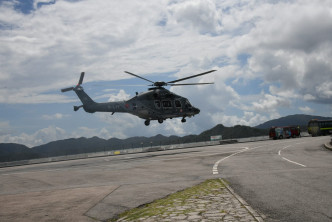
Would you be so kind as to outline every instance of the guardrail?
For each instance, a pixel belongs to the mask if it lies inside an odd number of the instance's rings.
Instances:
[[[135,148],[118,150],[108,151],[104,151],[92,153],[87,153],[71,155],[44,158],[25,160],[8,162],[4,162],[0,163],[0,167],[7,167],[23,165],[35,164],[51,162],[63,161],[79,159],[91,158],[95,157],[110,156],[128,154],[147,152],[166,151],[164,150],[180,149],[197,147],[218,145],[229,144],[233,143],[254,142],[258,141],[269,140],[269,136],[258,136],[260,137],[239,138],[235,139],[231,139],[216,141],[210,141],[190,143],[179,144],[155,146],[139,148]],[[306,135],[301,135],[304,136]]]

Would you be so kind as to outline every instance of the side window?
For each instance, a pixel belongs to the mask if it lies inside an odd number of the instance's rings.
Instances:
[[[160,109],[161,105],[160,101],[159,100],[155,100],[154,103],[155,103],[155,107],[158,109]]]
[[[180,108],[181,108],[181,102],[179,100],[175,100],[175,107]]]
[[[163,100],[165,101],[162,101],[163,108],[171,108],[172,107],[171,102],[172,101],[167,100]]]

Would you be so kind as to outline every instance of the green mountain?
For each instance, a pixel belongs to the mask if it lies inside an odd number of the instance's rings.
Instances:
[[[168,137],[159,134],[152,137],[133,137],[125,139],[112,138],[107,140],[96,137],[88,138],[81,137],[55,141],[31,148],[18,144],[10,144],[8,143],[0,144],[0,161],[10,161],[55,156],[79,154],[113,150],[126,149],[141,147],[157,146],[164,145],[209,141],[211,136],[222,135],[222,139],[229,139],[250,137],[268,135],[268,129],[272,126],[278,126],[297,125],[305,127],[301,130],[304,130],[309,120],[314,119],[332,119],[328,117],[313,116],[298,114],[288,116],[273,120],[268,121],[255,127],[237,125],[232,127],[227,127],[221,124],[216,125],[216,126],[197,135],[189,135],[181,137],[173,135]]]
[[[233,127],[226,127],[219,123],[218,125],[197,135],[189,135],[182,137],[173,135],[168,137],[159,134],[152,137],[133,137],[121,140],[122,139],[112,138],[107,140],[96,137],[88,138],[80,137],[82,138],[72,138],[63,140],[55,141],[31,148],[18,144],[0,144],[0,161],[10,161],[35,158],[48,157],[96,152],[143,147],[167,145],[176,144],[209,141],[211,136],[222,135],[222,139],[242,138],[256,136],[267,135],[267,130],[258,129],[246,126],[242,126],[238,125]]]
[[[288,126],[293,125],[298,126],[302,126],[302,128],[305,128],[310,120],[315,119],[323,120],[332,119],[332,117],[326,117],[309,115],[301,114],[294,114],[296,115],[291,115],[268,121],[255,127],[256,128],[263,129],[267,129],[273,126]]]
[[[31,149],[25,146],[20,144],[10,143],[1,143],[0,146],[0,162],[8,162],[12,161],[29,159],[40,158],[40,154],[36,153]]]
[[[260,136],[264,135],[268,135],[268,131],[267,130],[250,127],[249,126],[237,125],[233,127],[226,127],[221,124],[218,124],[218,125],[209,130],[203,132],[198,136],[204,141],[210,140],[210,136],[215,135],[222,135],[222,138],[225,139],[242,138]]]

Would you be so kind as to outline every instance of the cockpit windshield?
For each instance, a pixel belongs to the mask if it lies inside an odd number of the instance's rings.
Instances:
[[[192,107],[192,106],[188,100],[185,101],[185,106],[189,108]]]

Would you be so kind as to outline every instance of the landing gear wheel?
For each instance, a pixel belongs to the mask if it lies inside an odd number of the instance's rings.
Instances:
[[[145,120],[145,122],[144,122],[146,126],[149,126],[150,122],[150,120]]]
[[[184,118],[180,121],[183,123],[187,122],[186,121],[186,119]]]
[[[163,123],[163,119],[158,119],[158,121],[160,124]]]

